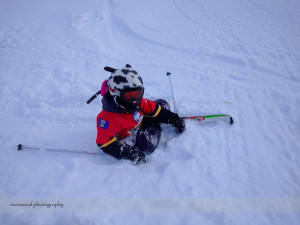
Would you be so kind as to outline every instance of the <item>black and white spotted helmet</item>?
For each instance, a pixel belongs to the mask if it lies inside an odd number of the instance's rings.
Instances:
[[[144,93],[143,81],[140,75],[134,70],[133,70],[128,63],[125,68],[119,69],[114,69],[110,67],[105,67],[104,70],[111,72],[111,76],[108,78],[107,85],[110,94],[113,98],[114,102],[120,107],[125,110],[126,113],[132,113],[136,111],[141,109],[142,98]]]
[[[131,67],[128,63],[125,68],[118,69],[114,69],[110,67],[105,67],[105,70],[111,72],[111,75],[108,79],[107,86],[108,84],[110,94],[113,96],[119,96],[121,91],[124,91],[141,87],[143,87],[143,82],[141,76],[133,69]]]

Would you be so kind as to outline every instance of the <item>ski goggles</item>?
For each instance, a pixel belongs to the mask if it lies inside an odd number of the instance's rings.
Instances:
[[[123,91],[120,91],[120,95],[119,96],[121,100],[127,102],[131,102],[140,101],[143,96],[144,92],[144,88],[143,87],[140,87],[136,88]]]

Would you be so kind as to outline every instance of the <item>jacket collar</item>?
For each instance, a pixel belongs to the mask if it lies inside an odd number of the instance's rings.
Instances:
[[[116,113],[127,114],[124,110],[125,109],[120,108],[116,103],[113,98],[108,92],[107,94],[103,96],[102,101],[102,109],[105,111]]]

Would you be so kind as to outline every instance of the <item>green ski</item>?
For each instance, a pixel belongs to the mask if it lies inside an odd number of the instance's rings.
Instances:
[[[187,120],[188,119],[194,120],[198,122],[199,124],[203,125],[207,125],[216,124],[218,122],[222,122],[231,125],[233,124],[233,118],[229,115],[208,115],[204,116],[200,116],[184,117],[180,117]]]

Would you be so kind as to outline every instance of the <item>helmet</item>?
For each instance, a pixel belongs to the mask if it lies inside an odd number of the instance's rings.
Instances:
[[[108,79],[107,85],[109,90],[110,95],[113,97],[116,104],[122,108],[127,112],[132,113],[140,109],[142,99],[144,92],[143,82],[141,77],[135,70],[134,71],[128,63],[125,68],[119,69],[114,69],[110,67],[105,67],[104,70],[111,72],[111,76]]]

